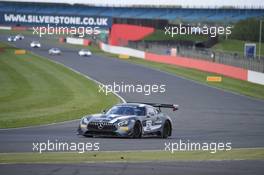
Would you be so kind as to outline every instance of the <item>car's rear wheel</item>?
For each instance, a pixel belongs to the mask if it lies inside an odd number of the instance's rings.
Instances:
[[[168,120],[166,121],[165,122],[163,127],[163,131],[161,137],[164,138],[168,138],[169,134],[170,136],[171,130],[171,126]]]
[[[142,134],[142,127],[140,123],[141,122],[136,122],[133,129],[132,138],[141,138]]]

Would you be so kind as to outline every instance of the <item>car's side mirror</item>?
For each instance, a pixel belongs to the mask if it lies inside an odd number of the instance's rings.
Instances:
[[[108,111],[105,109],[101,112],[104,114]]]

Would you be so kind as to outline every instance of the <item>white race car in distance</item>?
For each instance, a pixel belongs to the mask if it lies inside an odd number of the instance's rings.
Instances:
[[[16,41],[16,37],[14,36],[10,36],[6,39],[10,42],[12,42]]]
[[[92,55],[91,51],[90,51],[87,49],[82,49],[78,52],[79,56],[91,56]]]
[[[40,42],[38,41],[34,41],[30,43],[30,46],[33,48],[40,48],[41,46]]]
[[[50,50],[48,51],[50,55],[60,55],[61,54],[61,50],[57,48],[50,48],[52,49],[48,49]]]
[[[24,39],[24,36],[20,34],[19,34],[15,36],[16,40],[20,40]]]

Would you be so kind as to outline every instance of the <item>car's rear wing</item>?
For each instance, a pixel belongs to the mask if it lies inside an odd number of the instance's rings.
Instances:
[[[156,103],[152,103],[138,102],[126,102],[129,103],[137,103],[149,105],[154,107],[159,108],[159,110],[162,108],[172,108],[174,112],[175,111],[179,109],[179,106],[175,104],[166,104]]]

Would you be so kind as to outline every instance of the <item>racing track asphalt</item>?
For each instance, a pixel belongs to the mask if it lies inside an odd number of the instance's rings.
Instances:
[[[52,125],[26,128],[22,129],[0,130],[0,152],[22,152],[32,151],[32,142],[47,142],[48,139],[54,141],[57,139],[64,142],[100,142],[100,150],[160,150],[164,149],[164,142],[179,142],[179,139],[192,142],[232,142],[232,147],[264,147],[264,101],[254,99],[210,87],[166,73],[142,66],[129,63],[123,60],[94,55],[88,58],[84,57],[79,57],[77,53],[78,48],[65,48],[49,42],[45,43],[43,38],[39,39],[42,43],[42,48],[38,49],[34,49],[30,48],[29,43],[36,38],[27,36],[24,40],[13,42],[17,47],[29,50],[37,54],[56,61],[93,78],[105,84],[119,83],[124,82],[128,84],[166,84],[166,92],[162,94],[155,94],[147,96],[139,93],[119,93],[128,101],[139,101],[150,102],[173,103],[179,104],[180,110],[175,113],[169,110],[166,110],[173,120],[173,133],[171,138],[165,140],[157,138],[137,139],[101,138],[87,138],[75,135],[78,121],[74,121]],[[62,55],[58,56],[49,56],[47,50],[52,47],[59,47],[62,51]],[[6,41],[6,35],[0,34],[0,41]]]
[[[104,174],[113,175],[119,175],[123,174],[130,175],[144,175],[148,174],[155,175],[159,175],[163,174],[168,175],[182,174],[187,175],[194,175],[192,174],[201,175],[207,174],[222,175],[235,175],[233,174],[242,175],[247,175],[251,174],[258,175],[262,175],[264,170],[263,166],[264,160],[260,160],[258,161],[209,161],[177,162],[162,162],[120,163],[99,163],[77,164],[4,164],[0,165],[0,174],[17,175],[17,174],[22,175],[36,174],[41,175],[51,174],[62,175],[106,175]]]

